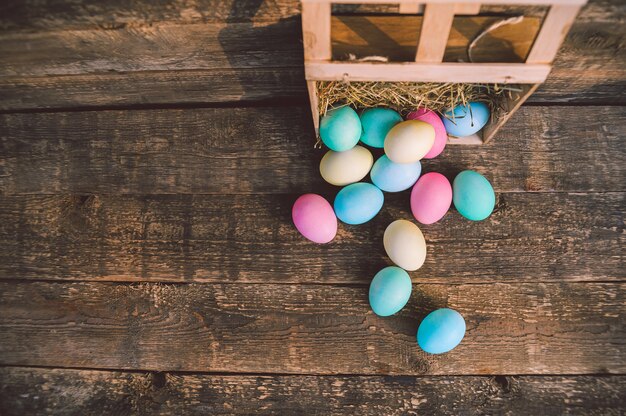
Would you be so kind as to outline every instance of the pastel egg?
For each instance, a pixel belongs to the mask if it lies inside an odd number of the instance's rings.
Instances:
[[[488,106],[481,102],[470,102],[467,106],[459,105],[452,110],[444,113],[443,123],[448,134],[458,137],[465,137],[476,133],[484,127],[489,120],[490,114]]]
[[[324,180],[332,185],[343,186],[359,181],[365,177],[372,167],[373,161],[373,157],[370,151],[363,147],[357,145],[351,149],[341,152],[337,152],[330,150],[325,154],[320,163],[320,173]]]
[[[386,135],[395,125],[402,121],[402,117],[394,110],[387,108],[371,108],[363,111],[360,117],[363,131],[360,140],[366,145],[377,148],[383,148]]]
[[[435,130],[431,125],[423,121],[415,120],[407,120],[396,125],[390,130],[385,139],[384,146],[385,153],[392,162],[399,163],[414,163],[422,159],[430,150],[434,144],[435,136]]]
[[[321,196],[316,194],[304,194],[297,199],[294,204],[292,210],[292,217],[294,224],[298,230],[303,236],[312,241],[318,243],[328,243],[334,238],[337,232],[337,219],[329,202]]]
[[[447,352],[458,346],[464,337],[466,329],[466,325],[463,317],[457,311],[446,308],[433,311],[425,317],[419,326],[417,334],[417,340],[418,344],[425,352],[433,354],[439,354]]]
[[[330,149],[339,152],[348,150],[355,146],[358,142],[360,138],[362,129],[360,120],[358,115],[350,106],[341,107],[329,110],[322,118],[320,124],[320,137],[323,143]]]
[[[460,214],[466,218],[473,221],[480,221],[485,219],[491,215],[495,206],[495,193],[492,186],[486,178],[477,172],[469,170],[465,170],[458,174],[453,181],[453,200],[455,207]]]
[[[397,265],[406,270],[413,271],[419,269],[424,263],[426,256],[426,243],[423,235],[420,229],[412,222],[405,220],[396,220],[387,227],[384,233],[383,241],[385,250],[390,259]]]
[[[412,285],[410,277],[406,271],[398,267],[390,266],[379,271],[372,280],[369,290],[369,299],[370,305],[375,314],[382,316],[389,316],[394,314],[401,310],[407,303],[411,295]]]
[[[355,225],[364,223],[370,220],[379,212],[383,205],[384,197],[382,191],[372,184],[363,182],[359,182],[347,186],[341,189],[336,196],[334,203],[335,214],[341,221],[347,224]]]
[[[372,181],[377,187],[386,192],[399,192],[408,189],[416,182],[420,175],[421,171],[421,164],[419,161],[412,163],[401,164],[392,162],[385,154],[375,162],[371,170],[370,174]]]
[[[423,158],[428,159],[434,158],[443,152],[447,143],[448,137],[444,124],[438,114],[430,110],[424,109],[418,109],[418,110],[408,114],[407,117],[408,120],[418,120],[423,121],[431,125],[435,131],[435,140],[433,146]]]
[[[436,172],[431,172],[422,176],[417,182],[412,190],[410,200],[411,210],[417,221],[423,224],[431,224],[440,220],[448,211],[452,203],[453,193],[450,183],[444,175]]]

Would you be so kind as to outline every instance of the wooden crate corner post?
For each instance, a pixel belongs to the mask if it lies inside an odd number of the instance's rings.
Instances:
[[[587,0],[484,0],[480,2],[466,0],[301,0],[305,75],[316,135],[319,135],[320,116],[317,81],[356,81],[419,82],[457,82],[472,83],[523,84],[522,91],[506,103],[507,115],[487,124],[482,131],[475,135],[462,138],[449,137],[449,144],[482,144],[488,142],[548,76],[553,61],[576,16]],[[332,61],[331,36],[331,10],[334,3],[367,4],[399,4],[399,14],[415,14],[423,12],[421,32],[417,42],[414,62],[395,62],[385,63],[338,61]],[[479,14],[481,5],[489,4],[512,5],[545,5],[550,7],[525,61],[521,63],[486,63],[442,62],[455,15],[461,14],[474,15]]]

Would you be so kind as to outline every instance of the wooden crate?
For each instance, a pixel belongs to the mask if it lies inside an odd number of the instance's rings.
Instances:
[[[306,79],[315,129],[318,135],[320,118],[318,107],[317,81],[330,81],[447,82],[521,84],[521,92],[505,102],[506,115],[488,124],[477,134],[462,138],[449,138],[448,142],[452,144],[480,144],[488,142],[546,78],[550,72],[552,63],[573,21],[586,0],[483,0],[479,3],[465,0],[424,0],[420,1],[376,0],[302,0],[302,23]],[[419,17],[419,34],[411,61],[395,62],[367,62],[334,60],[331,33],[334,22],[331,18],[331,6],[338,3],[345,4],[398,4],[400,14],[416,14],[423,11],[423,17]],[[536,33],[523,33],[531,36],[524,54],[525,59],[520,62],[489,62],[485,63],[443,62],[455,15],[479,15],[481,5],[534,5],[549,6],[546,16],[537,25]],[[404,24],[393,24],[386,27],[387,31],[407,31]],[[376,18],[367,23],[376,26]],[[395,19],[405,19],[409,16],[396,16]]]

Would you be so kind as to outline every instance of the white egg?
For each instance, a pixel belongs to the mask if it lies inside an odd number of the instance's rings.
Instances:
[[[431,149],[435,141],[435,131],[431,124],[417,120],[408,120],[395,125],[388,133],[384,142],[384,149],[387,156],[392,162],[399,163],[414,163],[422,159]]]
[[[417,270],[424,264],[426,256],[426,243],[423,235],[420,229],[412,222],[405,220],[396,220],[387,227],[384,233],[383,241],[385,250],[390,259],[398,266],[406,270],[411,271]]]
[[[371,168],[373,163],[373,157],[370,151],[363,147],[358,145],[348,150],[340,152],[330,150],[325,154],[320,163],[320,172],[323,179],[330,184],[338,186],[343,186],[360,181],[367,175]]]

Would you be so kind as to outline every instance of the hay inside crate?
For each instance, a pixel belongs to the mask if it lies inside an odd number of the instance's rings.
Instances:
[[[318,107],[320,116],[325,115],[328,109],[343,105],[348,105],[357,109],[362,109],[376,107],[388,107],[397,111],[404,117],[410,112],[418,108],[427,108],[442,115],[447,109],[477,101],[484,102],[489,106],[491,114],[491,123],[495,124],[509,113],[507,102],[517,101],[524,90],[523,86],[518,85],[478,84],[444,83],[388,82],[361,82],[323,81],[317,83]]]
[[[319,119],[329,107],[348,104],[358,109],[384,105],[398,110],[403,115],[420,107],[427,108],[440,113],[457,104],[478,101],[487,103],[492,111],[491,120],[480,132],[470,137],[458,138],[450,137],[449,144],[481,144],[487,142],[547,77],[551,69],[551,63],[577,13],[586,0],[482,0],[482,4],[516,4],[549,6],[544,18],[517,15],[514,24],[504,25],[480,38],[480,44],[470,53],[475,38],[505,16],[482,16],[480,3],[464,0],[332,0],[302,0],[302,18],[306,77],[315,129],[319,131]],[[331,3],[384,4],[399,5],[399,15],[351,15],[331,16]],[[385,57],[376,62],[366,57]]]

